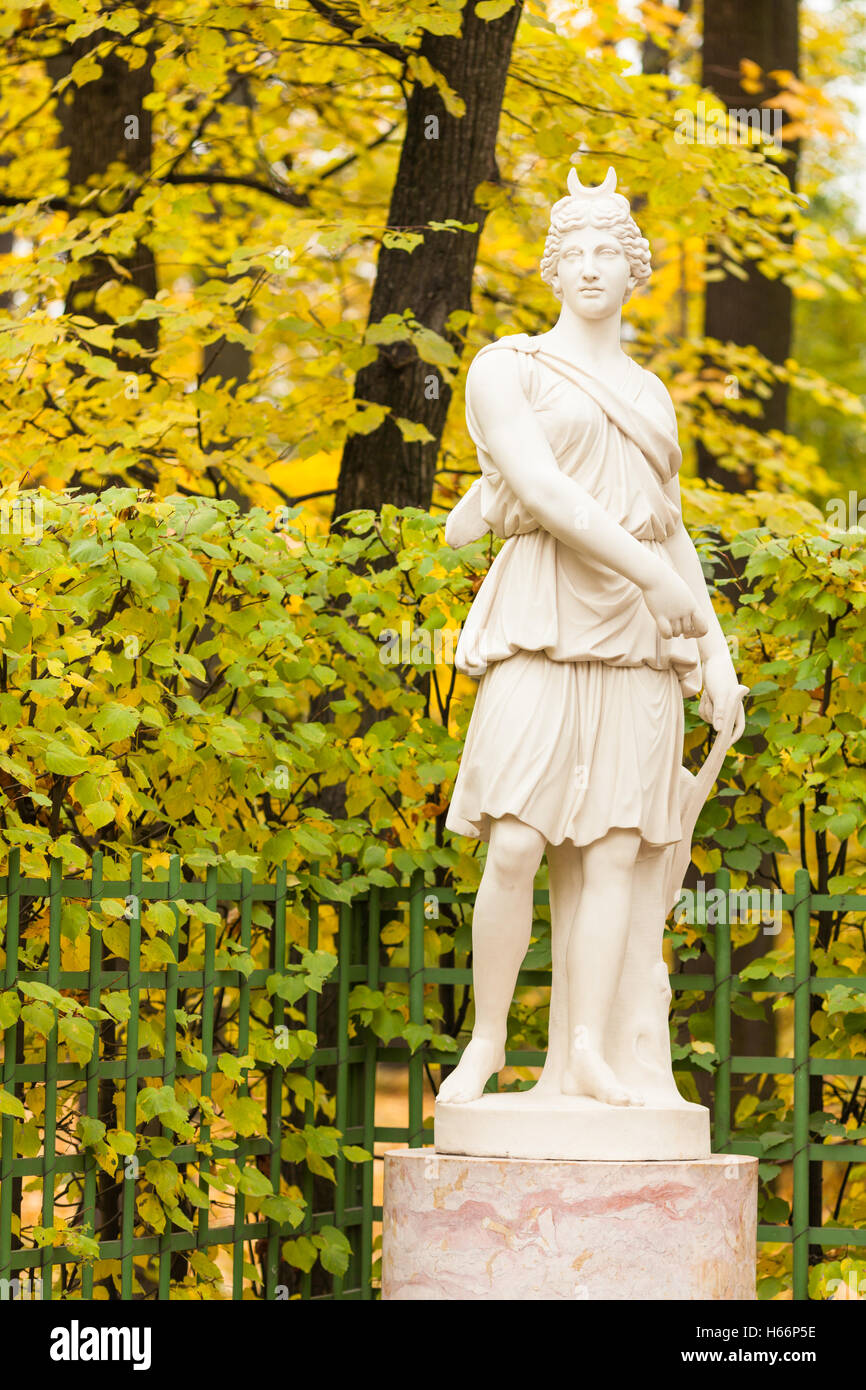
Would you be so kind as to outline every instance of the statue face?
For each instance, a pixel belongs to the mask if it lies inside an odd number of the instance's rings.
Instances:
[[[564,234],[557,263],[556,278],[565,305],[581,318],[603,319],[617,312],[622,306],[630,278],[630,267],[622,245],[616,237],[603,229],[588,226]]]

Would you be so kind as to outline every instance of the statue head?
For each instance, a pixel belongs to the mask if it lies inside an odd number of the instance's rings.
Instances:
[[[576,170],[571,168],[567,182],[569,193],[554,204],[540,269],[542,280],[549,285],[560,302],[564,300],[564,287],[559,277],[560,256],[567,254],[571,262],[592,256],[601,279],[608,278],[612,286],[621,286],[622,293],[618,303],[603,306],[603,295],[587,292],[571,306],[579,313],[595,318],[619,309],[635,288],[649,280],[651,268],[650,246],[631,216],[629,201],[616,191],[616,173],[611,167],[601,185],[590,189],[580,183]],[[612,264],[605,264],[605,255],[608,262],[620,261],[620,275]],[[587,229],[593,229],[599,236],[585,234]],[[597,310],[590,307],[597,300]]]

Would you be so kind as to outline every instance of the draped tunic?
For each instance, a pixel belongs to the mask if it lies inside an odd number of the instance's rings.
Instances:
[[[603,563],[561,542],[542,527],[495,466],[473,407],[471,370],[467,384],[466,419],[481,465],[480,512],[489,529],[506,541],[486,575],[463,628],[455,657],[458,670],[479,679],[491,665],[521,652],[542,652],[554,662],[597,662],[616,667],[647,666],[659,671],[674,670],[684,695],[696,694],[702,686],[696,638],[662,637],[637,585]],[[672,566],[664,544],[680,524],[678,472],[681,461],[673,405],[666,409],[647,385],[650,374],[630,358],[623,387],[615,391],[600,378],[549,351],[538,341],[520,333],[495,341],[478,354],[507,350],[518,352],[520,382],[562,473],[578,482],[616,523]]]

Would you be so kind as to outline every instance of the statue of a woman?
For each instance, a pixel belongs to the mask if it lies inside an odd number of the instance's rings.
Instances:
[[[506,540],[475,599],[458,647],[457,666],[480,682],[447,822],[449,830],[490,842],[473,918],[474,1030],[458,1066],[440,1087],[436,1113],[480,1098],[489,1077],[503,1066],[507,1015],[531,931],[534,876],[546,852],[550,875],[553,941],[553,988],[548,1063],[533,1095],[590,1097],[606,1106],[683,1105],[673,1082],[667,1029],[668,982],[661,949],[664,920],[683,878],[694,821],[725,750],[744,730],[743,694],[681,515],[678,474],[681,459],[673,404],[661,380],[623,353],[620,343],[622,302],[650,276],[650,251],[610,170],[601,186],[586,189],[571,169],[568,195],[554,205],[540,273],[563,306],[554,328],[535,338],[520,333],[489,344],[473,360],[467,378],[467,420],[483,475],[451,514],[445,534],[457,546],[490,530]],[[713,764],[699,784],[682,768],[683,698],[704,686],[700,714],[718,731]]]

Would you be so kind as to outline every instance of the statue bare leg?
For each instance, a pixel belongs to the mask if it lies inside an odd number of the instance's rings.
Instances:
[[[545,847],[544,835],[509,815],[492,822],[486,864],[475,902],[472,925],[475,1020],[472,1037],[455,1071],[441,1084],[437,1099],[444,1103],[465,1102],[479,1098],[489,1077],[503,1067],[508,1014],[520,968],[529,945],[533,915],[533,884]]]
[[[563,1080],[563,1093],[591,1096],[604,1103],[618,1105],[643,1104],[642,1098],[620,1084],[604,1056],[604,1040],[611,1009],[618,990],[627,941],[635,866],[641,838],[637,830],[612,829],[605,836],[581,849],[582,887],[567,949],[569,1052]]]

